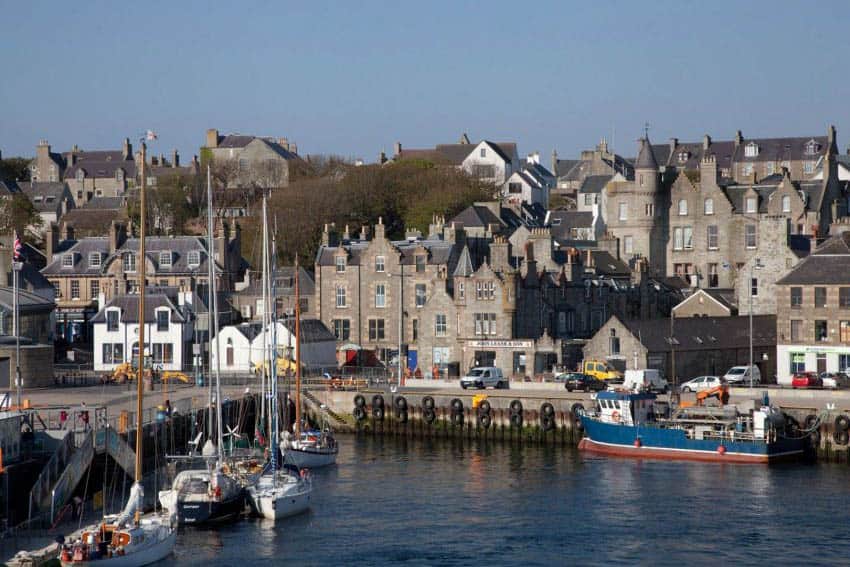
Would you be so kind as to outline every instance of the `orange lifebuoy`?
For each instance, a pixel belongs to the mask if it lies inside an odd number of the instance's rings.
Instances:
[[[619,422],[620,420],[620,415],[618,411],[614,411],[611,415],[613,421],[615,421]]]

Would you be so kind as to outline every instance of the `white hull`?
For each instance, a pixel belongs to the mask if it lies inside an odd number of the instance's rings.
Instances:
[[[335,464],[338,451],[336,448],[330,449],[321,449],[317,448],[305,449],[290,448],[284,449],[284,463],[293,465],[299,468],[315,468],[327,466]]]
[[[282,475],[276,483],[271,476],[262,476],[256,485],[251,486],[247,489],[248,499],[253,512],[257,515],[269,519],[278,519],[299,514],[309,509],[312,492],[312,483],[308,480]]]
[[[96,559],[84,561],[60,561],[63,567],[106,566],[113,567],[139,567],[152,564],[164,559],[172,554],[176,541],[177,531],[166,524],[150,525],[151,530],[145,529],[145,542],[139,546],[135,546],[124,555],[114,555],[108,558]],[[99,527],[95,525],[88,528],[96,531]]]

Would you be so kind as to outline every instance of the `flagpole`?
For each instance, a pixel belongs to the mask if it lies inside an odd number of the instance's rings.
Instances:
[[[19,274],[21,266],[20,261],[20,244],[18,238],[17,232],[15,230],[13,244],[13,329],[16,341],[15,351],[16,353],[15,372],[16,394],[16,404],[19,410],[21,408],[22,400],[20,366],[20,342],[19,319]]]

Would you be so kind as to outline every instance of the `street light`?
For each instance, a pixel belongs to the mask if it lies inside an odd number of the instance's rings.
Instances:
[[[764,267],[761,263],[759,258],[755,258],[755,262],[750,265],[749,280],[749,286],[750,290],[749,297],[749,362],[750,388],[752,391],[753,385],[754,364],[753,361],[753,270],[759,270]]]

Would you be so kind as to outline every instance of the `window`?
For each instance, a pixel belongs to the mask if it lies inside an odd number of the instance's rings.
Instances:
[[[247,171],[249,168],[249,164],[247,159],[241,158],[238,161],[238,169],[241,171]]]
[[[584,195],[584,205],[587,206],[592,206],[594,203],[594,195],[589,193],[585,194]]]
[[[707,265],[708,279],[708,286],[711,288],[715,288],[719,286],[718,263],[711,263]]]
[[[825,308],[827,301],[827,292],[825,287],[814,287],[814,299],[816,308]]]
[[[102,346],[102,362],[105,364],[118,364],[123,362],[123,344],[119,343],[104,343]]]
[[[790,213],[791,211],[791,201],[790,196],[786,195],[781,197],[781,202],[782,212],[785,213]]]
[[[459,281],[457,285],[458,293],[460,299],[464,299],[465,297],[465,285],[463,281]]]
[[[350,339],[350,320],[346,319],[334,319],[333,324],[334,334],[337,340],[344,341]]]
[[[717,225],[709,225],[707,228],[707,248],[710,250],[717,250],[719,246],[719,231]]]
[[[372,341],[384,340],[385,336],[385,321],[382,319],[369,319],[369,340]]]
[[[678,215],[681,216],[687,216],[688,214],[688,205],[687,200],[681,198],[678,202]]]
[[[196,250],[191,250],[193,251],[189,251],[187,260],[189,267],[198,267],[200,264],[200,252]]]
[[[495,313],[474,313],[475,331],[475,335],[496,335],[496,318]]]
[[[756,236],[756,226],[752,224],[745,225],[745,245],[747,249],[755,249],[757,245]]]
[[[375,259],[375,271],[380,273],[385,272],[385,257],[383,256],[376,256]]]
[[[101,256],[100,252],[90,252],[88,260],[89,264],[89,268],[99,268],[101,265]]]
[[[747,176],[751,175],[753,171],[753,167],[752,164],[746,164],[742,166],[741,171],[743,176]]]
[[[792,374],[805,371],[805,353],[790,353],[790,371]]]
[[[426,255],[417,255],[415,258],[415,268],[417,273],[424,273],[426,264]]]
[[[640,186],[644,186],[644,182],[645,182],[643,174],[639,174],[639,184]]]
[[[63,254],[62,261],[62,268],[73,268],[74,264],[74,253]]]
[[[518,194],[522,193],[522,184],[520,183],[514,182],[510,182],[509,185],[509,193],[514,194]]]
[[[90,295],[91,299],[96,299],[100,292],[99,280],[90,280]]]
[[[386,293],[385,284],[376,284],[375,291],[375,308],[382,308],[386,307]]]
[[[346,258],[343,256],[337,256],[335,259],[336,272],[341,273],[345,272],[346,268]]]
[[[839,372],[848,372],[850,369],[850,354],[839,354],[838,361],[838,368]]]
[[[803,172],[807,174],[811,174],[814,173],[815,166],[815,162],[811,161],[805,161],[803,165]]]
[[[850,287],[840,287],[839,290],[839,308],[850,308]]]
[[[107,364],[112,364],[112,343],[104,343],[102,346],[102,363]]]
[[[757,197],[747,197],[745,203],[745,212],[751,214],[757,212]]]
[[[693,249],[693,240],[692,227],[688,226],[683,227],[683,243],[685,249]]]
[[[843,320],[839,322],[839,333],[841,342],[850,342],[850,321]]]
[[[751,295],[753,297],[757,297],[758,295],[758,278],[752,278],[750,279]]]
[[[416,317],[411,320],[412,330],[412,338],[413,342],[418,341],[419,335],[419,321]]]
[[[156,312],[156,319],[157,331],[168,331],[169,325],[170,315],[169,311],[165,310],[160,310]]]
[[[632,236],[624,236],[624,251],[626,255],[632,255],[634,252],[634,242]]]
[[[445,314],[436,314],[435,319],[435,336],[440,337],[444,337],[447,332],[447,319]]]
[[[713,215],[714,213],[714,205],[713,198],[707,198],[704,202],[704,214],[707,215]]]
[[[115,177],[116,181],[121,182],[124,178],[124,174],[123,170],[119,168],[120,169],[116,169],[115,173]]]
[[[790,322],[790,337],[792,341],[797,341],[801,340],[802,336],[801,330],[803,321],[801,320],[792,319]]]
[[[790,307],[793,309],[800,309],[802,306],[802,287],[790,287]]]
[[[816,154],[819,149],[819,144],[813,140],[811,140],[806,144],[805,151],[806,155],[812,155]]]
[[[827,341],[828,339],[827,320],[815,320],[815,341]]]
[[[80,281],[75,279],[70,281],[71,297],[72,300],[80,300]]]
[[[674,227],[674,250],[683,250],[683,232],[682,227]]]
[[[172,253],[169,251],[163,251],[159,253],[159,264],[160,268],[164,268],[169,269],[172,267]]]
[[[772,175],[775,171],[775,166],[774,162],[767,162],[765,166],[765,175],[770,176],[768,175]]]
[[[426,299],[426,288],[425,284],[416,284],[415,289],[415,304],[417,308],[424,307]]]
[[[136,255],[130,252],[126,252],[123,257],[123,268],[124,272],[128,272],[132,273],[136,272]]]
[[[486,148],[482,148],[484,147],[480,148],[480,158],[486,158]]]
[[[758,145],[754,142],[749,142],[745,147],[745,157],[756,157],[759,153],[759,149]]]
[[[118,331],[119,316],[119,312],[116,310],[108,310],[107,313],[107,331]]]
[[[618,220],[623,221],[627,220],[627,204],[625,203],[619,203],[618,208]]]
[[[153,362],[157,364],[169,364],[173,363],[173,344],[169,343],[153,343]]]
[[[82,183],[83,183],[85,177],[85,173],[82,169],[78,169],[76,173],[76,178],[77,182]]]
[[[346,307],[346,290],[344,286],[336,286],[336,308],[342,308]]]
[[[620,340],[616,333],[616,329],[612,328],[610,332],[609,343],[609,356],[618,356],[620,353]]]

